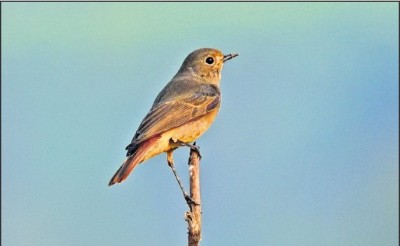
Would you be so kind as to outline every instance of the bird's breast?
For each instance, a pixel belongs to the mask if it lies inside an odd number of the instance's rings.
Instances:
[[[218,112],[219,108],[216,108],[216,109],[209,113],[205,115],[188,122],[176,128],[172,129],[168,132],[164,133],[167,135],[171,135],[172,138],[175,139],[179,140],[183,142],[190,143],[194,141],[207,131],[210,127],[211,125],[214,121]]]
[[[161,153],[175,148],[180,147],[180,145],[169,140],[178,140],[182,142],[189,143],[193,142],[209,129],[209,128],[214,121],[218,112],[219,107],[205,115],[190,121],[178,127],[174,128],[162,133],[159,139],[154,143],[152,147],[147,153],[143,159],[143,161]]]

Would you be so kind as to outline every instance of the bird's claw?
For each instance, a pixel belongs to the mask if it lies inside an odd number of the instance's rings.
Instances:
[[[196,142],[195,142],[192,144],[186,143],[177,139],[175,139],[171,138],[170,141],[174,143],[178,143],[180,146],[184,146],[189,147],[191,151],[195,151],[198,155],[201,160],[202,157],[200,151],[200,146],[196,145]]]
[[[200,152],[200,146],[196,145],[196,142],[194,142],[193,145],[187,145],[189,146],[191,151],[195,151],[198,155],[200,160],[202,157],[202,156]]]

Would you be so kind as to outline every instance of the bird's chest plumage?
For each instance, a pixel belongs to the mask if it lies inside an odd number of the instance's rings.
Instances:
[[[180,126],[169,130],[161,134],[159,138],[148,151],[143,160],[143,161],[154,156],[167,151],[181,146],[180,144],[175,142],[178,140],[185,143],[192,143],[204,133],[207,131],[215,119],[219,109],[219,107],[205,115],[195,119]]]
[[[181,126],[174,129],[171,129],[169,133],[166,134],[171,134],[172,139],[181,141],[186,143],[190,143],[194,141],[207,131],[215,119],[217,114],[219,110],[219,107],[205,115],[191,121]]]

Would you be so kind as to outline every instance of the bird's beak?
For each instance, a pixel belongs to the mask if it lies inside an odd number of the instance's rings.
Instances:
[[[223,62],[225,62],[229,60],[238,56],[240,55],[237,53],[229,53],[231,54],[224,55]]]

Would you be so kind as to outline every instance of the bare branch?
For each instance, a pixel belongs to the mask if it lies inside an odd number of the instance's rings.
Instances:
[[[198,146],[190,148],[190,155],[188,163],[189,165],[190,194],[192,202],[193,201],[190,205],[190,211],[186,212],[185,217],[186,222],[187,220],[188,226],[188,246],[198,246],[201,239],[201,207],[200,184],[200,161],[201,155],[199,154],[199,150]]]

